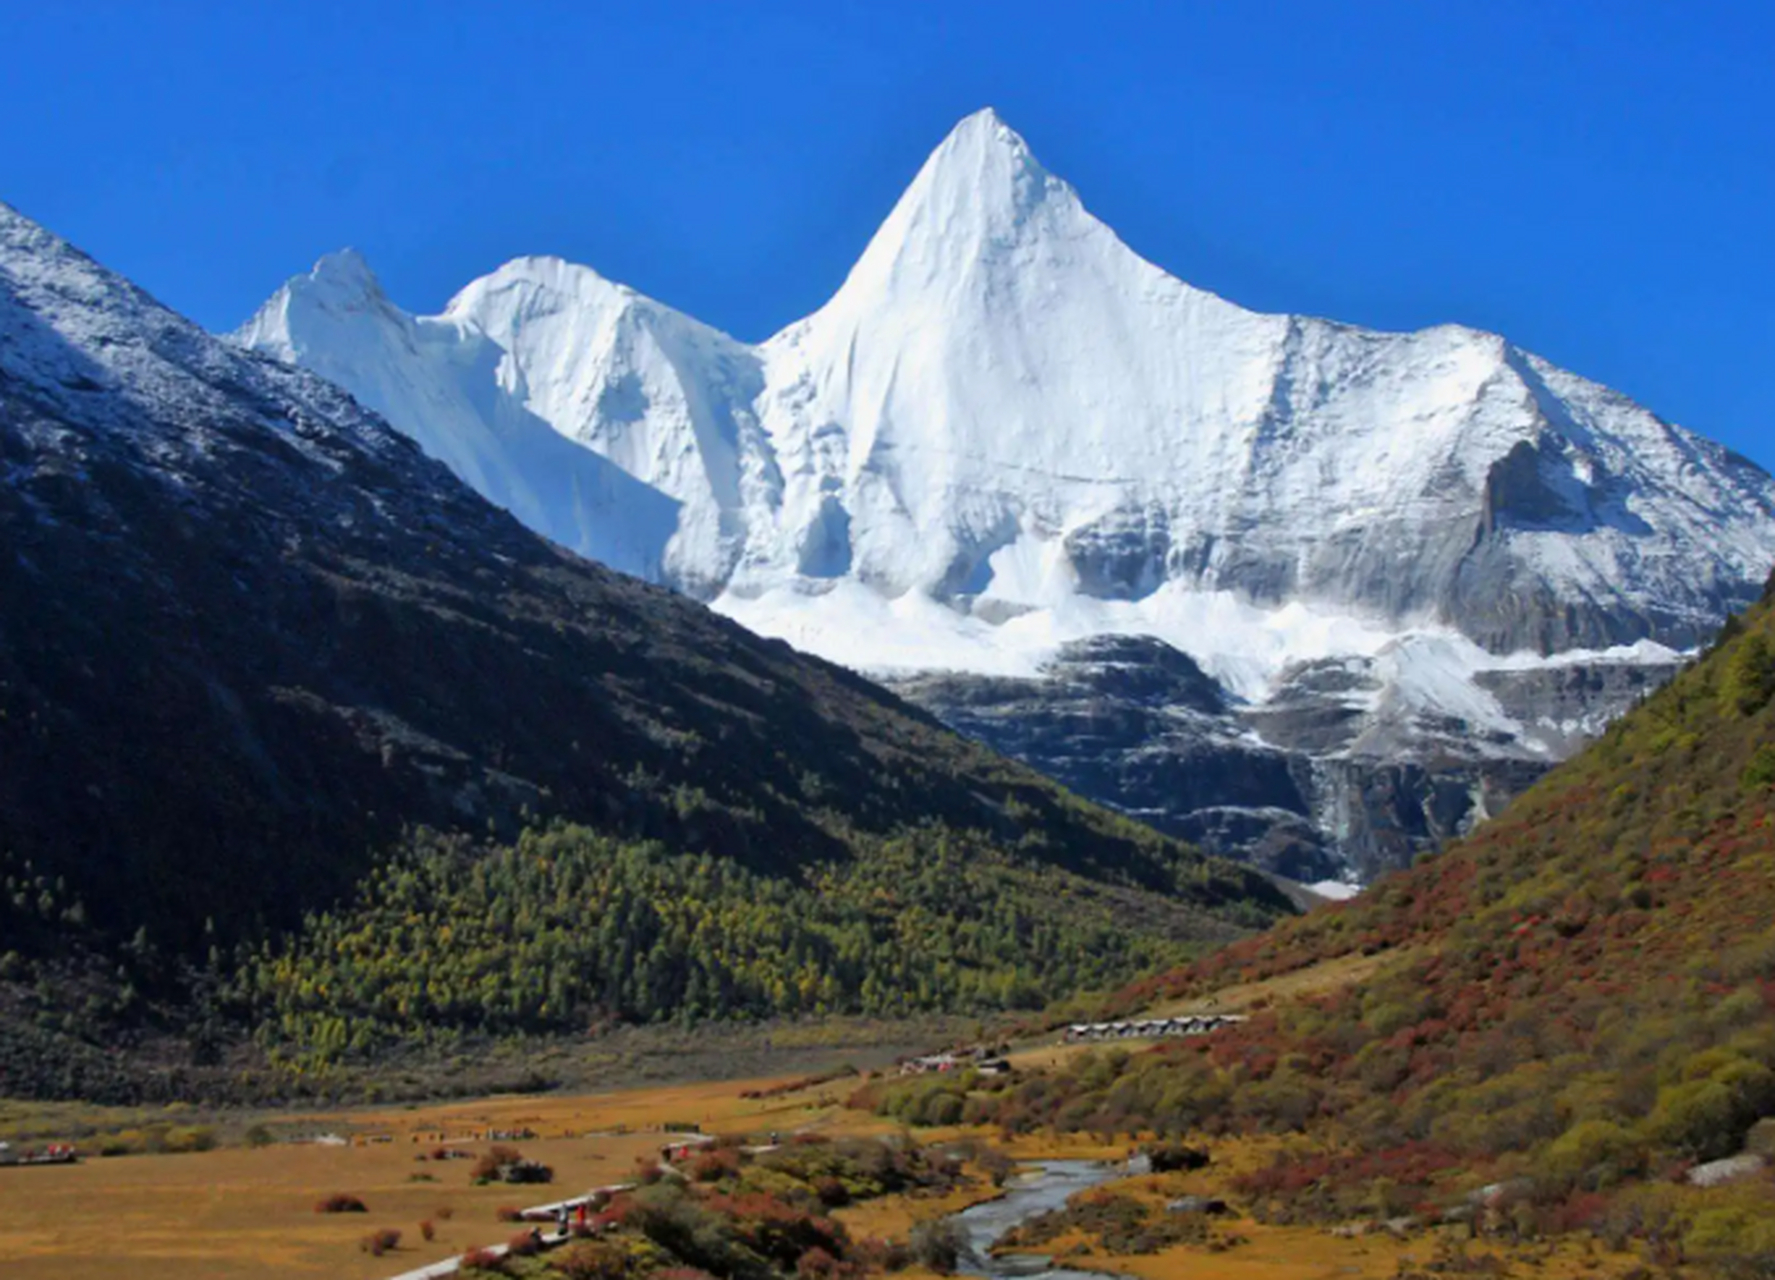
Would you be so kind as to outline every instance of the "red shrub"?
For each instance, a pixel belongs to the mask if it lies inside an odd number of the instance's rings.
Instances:
[[[528,1257],[537,1255],[543,1250],[537,1232],[533,1230],[519,1233],[511,1238],[508,1243],[509,1256],[520,1257]]]
[[[705,1151],[694,1156],[687,1165],[686,1172],[692,1181],[705,1183],[716,1182],[738,1175],[741,1167],[741,1155],[737,1149],[727,1148]]]
[[[518,1207],[502,1205],[496,1208],[495,1212],[496,1220],[505,1223],[514,1223],[522,1220],[522,1212]]]
[[[707,1197],[703,1204],[709,1211],[732,1219],[737,1234],[754,1250],[785,1267],[793,1265],[810,1249],[820,1248],[837,1257],[845,1253],[848,1237],[843,1226],[830,1219],[813,1215],[764,1194],[727,1195],[718,1193]]]
[[[1561,1234],[1589,1229],[1599,1223],[1609,1208],[1608,1197],[1598,1193],[1578,1191],[1573,1193],[1563,1202],[1553,1207],[1549,1212],[1547,1225],[1548,1229]]]
[[[551,1272],[559,1274],[567,1280],[625,1280],[629,1269],[629,1258],[620,1247],[608,1244],[576,1244],[550,1259]]]
[[[796,1263],[796,1274],[803,1280],[840,1280],[857,1274],[858,1270],[855,1266],[841,1261],[825,1249],[816,1246],[803,1253]]]
[[[499,1180],[507,1169],[523,1162],[522,1154],[511,1146],[495,1145],[477,1160],[471,1171],[471,1181],[482,1182]]]
[[[478,1271],[499,1275],[507,1274],[504,1260],[489,1249],[479,1246],[468,1249],[459,1259],[459,1268],[464,1271]]]
[[[402,1234],[398,1229],[384,1228],[368,1234],[360,1240],[360,1250],[377,1257],[398,1248]]]
[[[428,1219],[426,1220],[421,1220],[418,1225],[422,1238],[427,1242],[431,1242],[435,1237],[435,1227],[432,1221]]]
[[[359,1197],[345,1193],[335,1193],[317,1202],[314,1207],[315,1213],[343,1213],[347,1212],[360,1213],[367,1212],[367,1207]]]

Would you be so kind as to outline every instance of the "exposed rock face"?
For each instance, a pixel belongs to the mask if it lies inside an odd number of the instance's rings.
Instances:
[[[1272,872],[1309,883],[1337,879],[1367,880],[1405,865],[1495,812],[1622,710],[1673,674],[1675,668],[1623,661],[1486,671],[1477,678],[1522,729],[1510,735],[1446,715],[1388,706],[1385,683],[1365,661],[1340,658],[1293,668],[1273,698],[1256,707],[1240,703],[1183,653],[1153,637],[1101,637],[1064,646],[1040,676],[1029,678],[929,675],[894,680],[896,690],[961,730],[1030,763],[1088,796],[1104,800],[1210,851],[1244,859]],[[1525,752],[1523,742],[1543,748],[1538,758]]]

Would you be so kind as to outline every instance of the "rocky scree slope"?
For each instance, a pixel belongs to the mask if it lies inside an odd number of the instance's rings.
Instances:
[[[344,899],[410,825],[486,835],[558,815],[610,833],[737,859],[762,875],[849,860],[878,838],[967,831],[1011,856],[1138,892],[1184,935],[1229,937],[1241,912],[1254,921],[1287,906],[1270,884],[1074,798],[842,669],[759,637],[686,598],[579,558],[526,530],[329,382],[214,339],[13,210],[0,205],[0,814],[0,968],[80,944],[194,958],[298,924],[306,911]]]
[[[1452,325],[1394,335],[1298,316],[1256,314],[1182,282],[1136,255],[990,110],[965,119],[925,163],[829,303],[758,346],[746,345],[585,268],[549,258],[519,258],[463,289],[437,317],[412,317],[389,301],[357,255],[337,255],[286,284],[235,338],[334,378],[489,496],[556,541],[711,602],[750,627],[862,670],[953,677],[904,688],[953,722],[981,731],[951,695],[963,676],[1046,681],[1066,642],[1146,634],[1189,656],[1223,687],[1227,710],[1203,738],[1189,715],[1113,745],[1131,774],[1181,740],[1177,769],[1229,739],[1258,739],[1309,785],[1159,813],[1175,830],[1266,829],[1266,814],[1310,835],[1323,870],[1365,870],[1407,857],[1452,823],[1457,829],[1592,733],[1751,598],[1775,552],[1775,481],[1750,462],[1496,336]],[[1080,744],[1021,731],[989,738],[1054,771]],[[1341,723],[1337,734],[1301,734],[1277,701]],[[1105,781],[1092,795],[1145,812],[1152,798]],[[1586,671],[1542,698],[1545,667]]]

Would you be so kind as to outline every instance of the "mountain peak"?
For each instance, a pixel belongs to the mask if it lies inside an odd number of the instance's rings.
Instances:
[[[1004,258],[1013,246],[1073,232],[1089,219],[1070,186],[1044,169],[1024,139],[989,106],[961,120],[932,152],[873,237],[835,300],[865,298],[908,288],[941,292],[968,276],[972,265]]]
[[[925,162],[901,203],[921,195],[962,209],[971,206],[983,215],[1001,212],[1024,214],[1048,195],[1071,190],[1042,167],[1024,139],[991,108],[987,107],[961,120]]]
[[[299,360],[303,331],[330,323],[374,323],[378,319],[404,319],[404,315],[386,298],[378,279],[362,254],[349,246],[322,256],[307,274],[291,277],[259,310],[228,338],[237,345],[270,352],[285,360]]]
[[[1029,150],[1027,143],[1004,119],[994,107],[986,106],[960,120],[946,137],[945,144],[960,141],[973,142],[977,140],[988,144],[1001,146],[1027,154]]]
[[[458,318],[469,316],[486,326],[489,308],[502,311],[516,308],[524,312],[582,306],[600,309],[623,308],[642,297],[627,286],[611,281],[590,267],[550,255],[525,255],[505,262],[494,271],[471,282],[447,303],[443,315]]]
[[[344,302],[371,299],[383,296],[380,282],[364,256],[356,248],[346,247],[323,256],[316,263],[307,278],[308,287],[328,299]]]

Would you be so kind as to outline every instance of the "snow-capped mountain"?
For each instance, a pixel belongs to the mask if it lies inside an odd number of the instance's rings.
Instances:
[[[966,118],[928,159],[830,302],[760,345],[749,347],[591,272],[550,258],[522,258],[467,286],[437,318],[412,318],[389,303],[360,259],[335,256],[283,288],[236,337],[334,378],[527,523],[570,546],[681,588],[756,629],[865,670],[1038,677],[1064,644],[1102,635],[1152,635],[1193,656],[1242,706],[1261,707],[1316,664],[1359,663],[1336,704],[1374,722],[1339,753],[1441,752],[1471,730],[1459,753],[1552,760],[1609,708],[1540,723],[1494,687],[1545,661],[1667,664],[1753,595],[1775,561],[1775,481],[1750,462],[1496,336],[1452,325],[1392,335],[1305,317],[1258,314],[1184,283],[1135,254],[990,110]],[[548,437],[582,446],[581,476]]]

